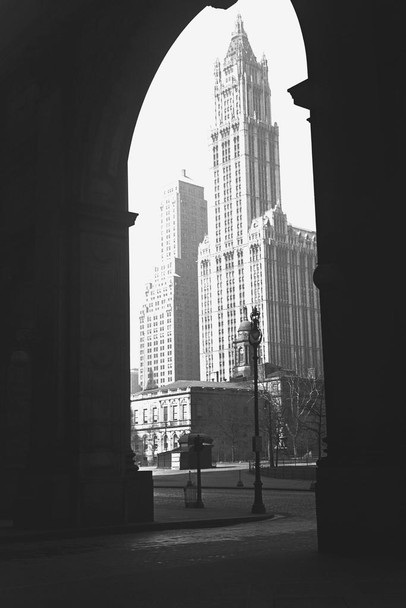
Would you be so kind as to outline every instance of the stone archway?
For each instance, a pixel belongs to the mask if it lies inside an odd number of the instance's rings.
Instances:
[[[133,467],[130,449],[129,375],[128,229],[137,218],[127,208],[127,157],[136,119],[148,87],[162,59],[182,29],[206,6],[206,1],[149,2],[80,0],[76,2],[42,2],[40,8],[26,2],[24,18],[16,21],[9,6],[2,7],[3,43],[9,51],[4,54],[0,74],[8,120],[4,142],[9,154],[2,168],[3,200],[9,198],[3,214],[8,240],[2,239],[2,260],[8,291],[1,320],[6,338],[2,343],[2,457],[3,515],[14,518],[15,524],[30,527],[110,524],[152,517],[152,484]],[[30,365],[29,373],[15,374],[15,364]],[[233,1],[217,1],[215,6],[227,8]],[[10,415],[19,409],[21,416]]]
[[[308,80],[292,87],[290,91],[296,104],[310,109],[318,246],[318,265],[313,279],[320,291],[328,434],[327,453],[318,466],[316,492],[319,550],[345,553],[402,553],[406,537],[404,486],[406,480],[403,449],[406,426],[406,409],[399,406],[399,380],[403,375],[405,324],[401,304],[397,294],[404,251],[401,226],[395,220],[387,225],[388,216],[383,210],[383,200],[389,205],[391,217],[399,219],[398,194],[403,191],[402,169],[406,160],[404,141],[406,124],[401,73],[404,69],[405,41],[399,19],[403,6],[396,0],[388,5],[342,4],[324,3],[323,8],[316,3],[291,0],[301,25],[307,54]],[[380,490],[375,482],[379,479],[386,489]]]
[[[24,526],[65,526],[128,521],[140,515],[127,510],[134,487],[129,480],[133,471],[129,457],[128,228],[136,219],[127,212],[126,161],[135,121],[148,86],[165,53],[178,34],[207,3],[200,0],[137,2],[130,0],[47,0],[37,3],[24,0],[17,14],[9,1],[0,6],[0,68],[2,135],[0,256],[4,297],[0,298],[1,347],[0,439],[2,515],[10,515],[17,486],[19,490],[14,514]],[[402,385],[405,333],[402,290],[404,249],[403,224],[397,216],[404,189],[406,121],[401,76],[406,68],[401,0],[372,3],[292,0],[303,32],[307,55],[309,79],[291,89],[296,104],[310,107],[319,256],[315,280],[321,292],[324,361],[329,434],[327,459],[319,468],[316,494],[320,550],[334,551],[403,551],[406,537],[403,450],[406,422]],[[216,6],[226,8],[234,2],[217,0]]]

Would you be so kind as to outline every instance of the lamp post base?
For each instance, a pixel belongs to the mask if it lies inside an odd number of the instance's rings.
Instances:
[[[257,514],[261,514],[266,513],[265,505],[263,504],[262,495],[262,482],[260,481],[255,481],[254,483],[255,495],[254,502],[252,506],[251,512]]]

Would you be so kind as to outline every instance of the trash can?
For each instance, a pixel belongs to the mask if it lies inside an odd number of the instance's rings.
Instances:
[[[192,484],[193,485],[186,485],[184,488],[185,507],[195,507],[197,503],[197,488],[196,486]]]

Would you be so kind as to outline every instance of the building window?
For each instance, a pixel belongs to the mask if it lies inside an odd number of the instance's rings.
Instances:
[[[145,409],[143,411],[143,422],[146,423],[148,422],[148,411],[149,410]]]
[[[158,418],[157,407],[154,407],[153,410],[153,422],[157,422]]]
[[[138,419],[138,411],[136,410],[134,410],[133,415],[133,420],[134,424],[138,424],[139,420]]]
[[[173,419],[174,421],[178,420],[178,407],[179,406],[175,405],[173,407]]]
[[[164,421],[167,421],[168,419],[168,406],[164,406],[163,411]]]

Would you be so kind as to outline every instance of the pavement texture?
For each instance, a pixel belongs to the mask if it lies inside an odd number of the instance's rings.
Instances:
[[[182,514],[182,522],[196,521],[196,525],[202,525],[197,522],[207,522],[212,525],[215,519],[224,525],[229,525],[241,522],[265,519],[275,516],[273,510],[268,508],[264,515],[253,514],[251,510],[254,497],[253,493],[254,475],[248,471],[245,465],[236,465],[203,470],[201,476],[203,508],[184,508]],[[197,480],[195,471],[187,472],[160,470],[153,470],[155,497],[155,521],[161,523],[178,521],[181,526],[179,506],[181,502],[185,503],[185,487],[190,480],[196,487]],[[280,480],[267,477],[261,477],[263,502],[266,502],[265,495],[269,490],[290,491],[311,491],[311,482],[300,480]],[[219,501],[212,499],[207,490],[245,491],[247,500],[243,506],[233,499],[233,494],[229,495],[229,500]],[[159,490],[168,489],[179,490],[174,493],[171,500],[166,499],[164,503],[156,499],[160,497]]]
[[[141,470],[152,470],[154,486],[154,521],[150,522],[105,528],[69,530],[47,530],[27,531],[14,529],[10,521],[0,521],[0,542],[13,542],[52,538],[90,536],[99,534],[182,528],[228,525],[271,518],[275,515],[272,509],[262,515],[252,513],[254,473],[249,472],[247,463],[220,466],[215,468],[202,470],[201,479],[204,508],[185,508],[185,488],[190,480],[196,488],[196,471],[179,471],[146,467]],[[291,491],[311,491],[311,481],[275,479],[263,476],[262,480],[263,497],[268,490]],[[232,493],[229,500],[214,501],[203,494],[210,489],[239,490],[247,493],[247,504],[241,505],[233,499]],[[172,489],[173,493],[169,496],[165,493],[165,501],[160,500],[160,490],[164,489]]]
[[[244,469],[230,468],[202,472],[202,495],[204,509],[185,508],[183,488],[189,477],[188,473],[154,471],[155,528],[141,527],[116,534],[103,530],[94,535],[47,538],[21,537],[15,543],[3,528],[0,546],[0,608],[38,607],[47,608],[118,607],[185,608],[294,608],[404,608],[406,604],[406,562],[373,556],[361,558],[320,555],[317,551],[317,536],[314,492],[310,490],[309,482],[263,478],[263,498],[267,513],[262,516],[253,516],[250,511],[253,500],[253,475]]]

